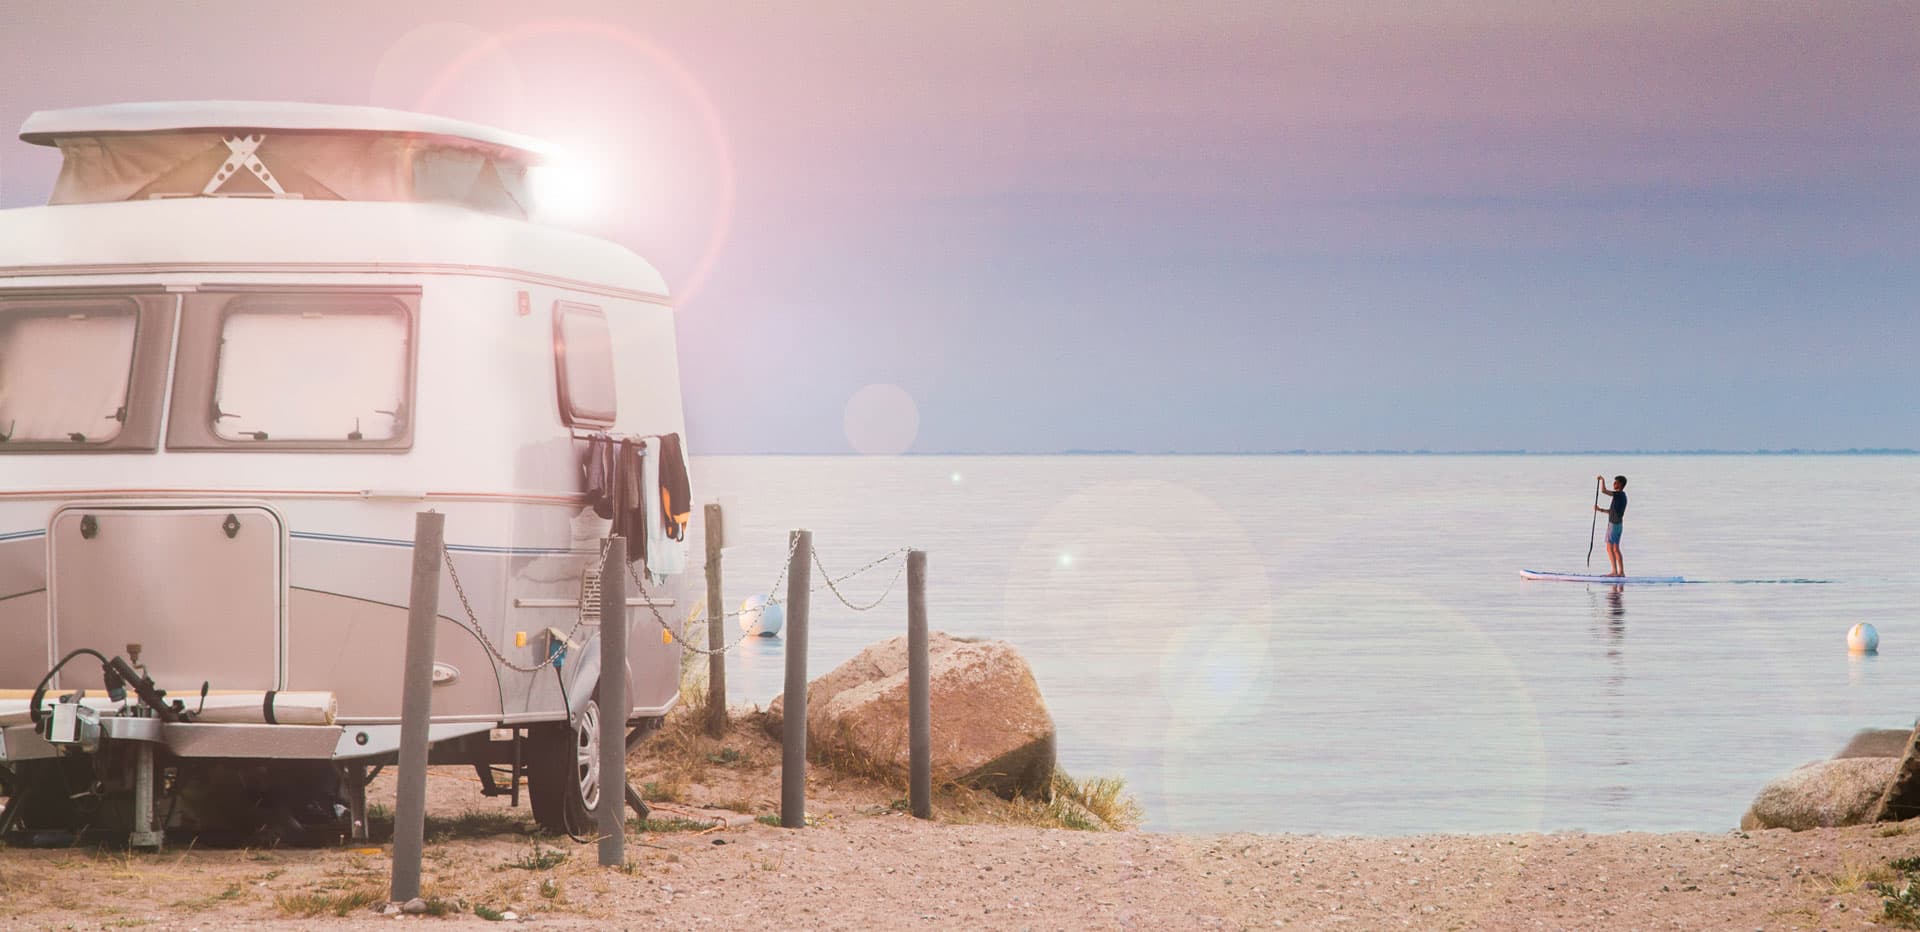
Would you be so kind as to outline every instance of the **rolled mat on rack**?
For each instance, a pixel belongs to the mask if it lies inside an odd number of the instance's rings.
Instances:
[[[202,707],[198,690],[188,692],[169,693],[169,698],[178,698],[190,711],[198,710],[193,722],[214,724],[332,725],[337,717],[337,701],[330,691],[302,691],[214,690],[209,692]],[[28,710],[33,690],[0,689],[0,727],[30,721]],[[103,711],[118,707],[103,692],[91,691],[81,700],[87,708]],[[62,693],[49,691],[42,705],[55,703]]]

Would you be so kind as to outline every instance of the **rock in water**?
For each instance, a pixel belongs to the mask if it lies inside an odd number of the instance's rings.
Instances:
[[[1911,734],[1911,729],[1863,729],[1855,734],[1845,747],[1834,755],[1834,759],[1873,757],[1883,757],[1898,758],[1905,753]]]
[[[1050,794],[1056,754],[1054,725],[1027,662],[1006,642],[963,639],[931,631],[929,641],[934,783],[952,781],[992,791],[1003,797],[1045,798]],[[904,782],[910,763],[906,637],[900,636],[873,645],[809,685],[807,723],[809,755],[844,768],[879,770]],[[777,736],[784,696],[770,706],[772,727]]]
[[[1897,769],[1897,759],[1885,757],[1853,757],[1816,762],[1804,765],[1773,781],[1760,792],[1741,821],[1741,829],[1785,828],[1798,831],[1814,828],[1865,824]]]

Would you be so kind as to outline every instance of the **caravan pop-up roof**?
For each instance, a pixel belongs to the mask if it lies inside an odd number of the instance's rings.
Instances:
[[[65,159],[49,203],[62,204],[205,196],[287,197],[322,200],[449,202],[491,213],[524,219],[528,214],[527,169],[553,154],[553,148],[532,138],[447,118],[360,106],[243,101],[120,104],[34,113],[21,128],[21,140],[60,148]]]

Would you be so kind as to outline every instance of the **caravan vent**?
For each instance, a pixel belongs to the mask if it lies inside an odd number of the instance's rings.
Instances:
[[[589,567],[583,571],[581,592],[579,603],[583,621],[590,620],[598,624],[601,612],[601,568]]]

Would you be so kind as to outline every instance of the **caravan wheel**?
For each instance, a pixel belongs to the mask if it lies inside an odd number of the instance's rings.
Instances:
[[[600,761],[600,713],[596,693],[571,723],[549,723],[531,727],[528,738],[530,757],[527,772],[531,805],[536,822],[544,829],[553,833],[590,834],[596,830],[599,806],[604,795]]]

